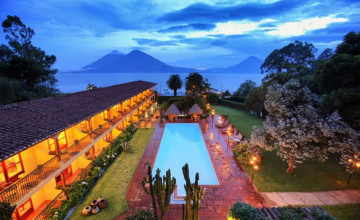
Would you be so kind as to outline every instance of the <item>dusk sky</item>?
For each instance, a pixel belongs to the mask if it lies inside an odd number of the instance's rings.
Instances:
[[[34,45],[40,47],[48,53],[56,55],[57,59],[56,68],[68,70],[81,68],[115,49],[125,54],[134,49],[139,49],[171,65],[200,68],[221,67],[232,65],[238,63],[247,57],[253,55],[263,59],[273,50],[282,47],[295,40],[311,42],[321,51],[327,47],[334,48],[340,43],[344,35],[350,31],[360,31],[360,1],[335,1],[323,0],[319,1],[295,0],[288,1],[264,0],[231,1],[211,0],[196,1],[190,0],[173,0],[169,1],[159,0],[109,0],[105,1],[53,0],[0,0],[0,18],[2,22],[9,15],[18,15],[24,23],[35,30],[36,34],[33,41]],[[1,30],[0,43],[7,43]]]

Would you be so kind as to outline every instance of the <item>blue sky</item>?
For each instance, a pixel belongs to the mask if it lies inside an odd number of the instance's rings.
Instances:
[[[272,0],[248,0],[244,1],[218,0],[205,0],[201,1],[185,0],[108,0],[104,1],[94,0],[89,1],[73,0],[0,0],[0,19],[4,20],[7,14],[19,16],[24,23],[34,29],[36,33],[33,43],[47,52],[57,56],[56,68],[68,70],[79,68],[114,50],[127,53],[133,49],[139,49],[171,65],[200,68],[221,67],[232,65],[237,63],[249,56],[253,55],[263,59],[273,50],[282,47],[295,40],[311,42],[321,51],[327,47],[334,48],[340,43],[344,35],[350,31],[360,31],[360,1],[335,1],[323,0],[319,1],[297,0],[280,1]],[[0,43],[7,43],[1,31]]]

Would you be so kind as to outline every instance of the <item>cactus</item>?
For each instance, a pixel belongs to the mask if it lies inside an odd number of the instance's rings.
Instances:
[[[196,173],[195,179],[195,183],[193,184],[191,183],[189,175],[189,171],[188,164],[185,164],[182,169],[183,169],[183,173],[186,183],[184,187],[186,191],[186,199],[185,197],[186,203],[186,209],[185,220],[190,220],[191,218],[191,210],[193,210],[192,220],[198,220],[198,213],[200,205],[200,200],[204,198],[206,188],[201,188],[198,183],[199,179],[199,173]]]
[[[152,177],[151,166],[148,166],[148,179],[147,181],[145,176],[142,182],[143,187],[146,193],[151,195],[152,199],[152,202],[154,210],[154,214],[157,220],[157,210],[155,196],[153,186],[153,182],[155,178]],[[146,183],[148,183],[150,187],[149,186],[149,191],[145,186]]]
[[[151,194],[153,202],[153,204],[156,214],[156,201],[155,197],[157,197],[157,200],[160,208],[161,214],[161,219],[163,220],[165,214],[168,210],[170,205],[170,198],[172,193],[174,192],[176,184],[176,180],[175,177],[171,178],[171,173],[170,169],[166,171],[166,176],[161,177],[160,175],[160,171],[158,168],[156,171],[155,177],[152,177],[151,172],[151,168],[149,165],[148,169],[149,181],[147,181],[144,177],[143,184],[144,190],[149,194]],[[150,185],[150,192],[146,189],[145,184],[145,183],[149,183]],[[152,181],[149,180],[151,179]]]

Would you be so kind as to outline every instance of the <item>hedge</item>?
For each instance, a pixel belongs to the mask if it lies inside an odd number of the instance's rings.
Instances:
[[[247,109],[244,103],[241,103],[227,100],[221,99],[220,99],[218,103],[218,104],[226,106],[232,108],[240,110],[247,111]]]

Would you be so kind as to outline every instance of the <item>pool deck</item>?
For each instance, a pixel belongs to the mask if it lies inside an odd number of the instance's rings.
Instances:
[[[264,201],[253,185],[245,172],[240,169],[233,157],[231,149],[227,149],[227,136],[221,134],[218,130],[212,123],[212,119],[210,117],[207,119],[200,120],[199,124],[209,153],[217,175],[220,185],[216,186],[206,186],[205,198],[201,202],[201,206],[199,211],[200,219],[213,220],[226,219],[228,211],[232,204],[238,201],[246,202],[256,207],[260,208],[265,205]],[[134,174],[128,188],[126,197],[128,202],[129,210],[134,210],[140,208],[152,208],[151,196],[145,193],[142,184],[143,177],[147,177],[147,167],[150,163],[153,166],[161,140],[164,131],[165,123],[158,122],[155,127],[154,133]],[[166,214],[165,219],[169,219],[173,220],[182,219],[182,205],[170,205],[169,211]],[[221,143],[220,147],[210,145],[212,135],[214,141]],[[124,219],[126,215],[124,214],[116,219]],[[181,120],[180,123],[191,122],[187,120]],[[192,181],[195,177],[190,177]]]

